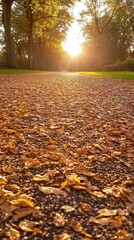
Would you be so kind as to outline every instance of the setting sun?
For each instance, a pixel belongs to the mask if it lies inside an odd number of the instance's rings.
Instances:
[[[82,32],[81,27],[78,20],[79,18],[80,13],[82,9],[84,9],[85,4],[85,0],[80,1],[82,2],[76,2],[76,3],[73,10],[72,9],[74,19],[75,19],[71,26],[70,27],[65,40],[62,44],[62,46],[63,50],[67,52],[70,56],[74,57],[79,55],[81,53],[82,49],[82,44],[84,41],[83,35]]]
[[[68,35],[65,42],[62,43],[63,50],[67,52],[68,52],[68,54],[72,56],[76,56],[80,54],[81,52],[82,46],[81,48],[82,40],[84,39],[82,39],[80,27],[77,22],[74,22],[69,30]]]
[[[68,52],[68,54],[72,56],[76,56],[80,54],[81,52],[81,45],[78,41],[77,39],[73,38],[73,36],[69,38],[68,39],[68,40],[62,44],[63,50],[67,52]]]

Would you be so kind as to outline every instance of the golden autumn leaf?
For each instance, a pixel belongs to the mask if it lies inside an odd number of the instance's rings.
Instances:
[[[7,233],[7,237],[8,236],[10,240],[20,240],[20,235],[19,231],[14,228],[11,227]]]
[[[90,238],[92,238],[92,236],[90,234],[86,233],[86,232],[80,223],[81,222],[75,219],[72,219],[70,223],[70,225],[74,230],[75,231]]]
[[[34,207],[34,203],[31,201],[27,199],[23,198],[18,198],[18,199],[10,201],[11,204],[18,207],[29,207],[33,208]]]
[[[46,181],[46,182],[49,181],[49,175],[46,174],[41,176],[41,175],[38,174],[33,177],[33,181],[39,182]]]
[[[67,233],[63,233],[61,234],[60,234],[58,239],[61,240],[71,240],[71,236]]]
[[[30,232],[34,232],[35,225],[36,227],[39,223],[34,221],[24,220],[25,221],[21,221],[19,225],[19,226],[23,231]]]
[[[66,211],[64,212],[71,212],[75,210],[75,208],[71,206],[67,205],[64,205],[60,208]]]
[[[39,186],[39,190],[45,194],[53,194],[59,196],[57,195],[66,196],[66,192],[58,188],[45,186],[43,187],[44,186]]]
[[[23,117],[27,118],[29,115],[30,114],[27,113],[23,114]]]
[[[99,191],[95,191],[91,192],[91,194],[100,198],[106,198],[107,196],[103,193]]]
[[[26,169],[30,169],[31,168],[36,169],[41,167],[42,165],[42,163],[37,159],[28,159],[25,161],[25,165]]]
[[[5,132],[11,134],[16,133],[16,131],[12,129],[4,129]]]
[[[6,184],[7,182],[7,178],[4,176],[0,175],[0,185]]]
[[[132,240],[133,237],[131,233],[130,233],[126,230],[121,229],[120,231],[119,229],[115,237],[116,240]]]
[[[63,189],[69,186],[69,181],[67,180],[61,183],[61,188]]]
[[[81,202],[79,207],[79,211],[81,212],[85,211],[83,212],[91,212],[92,209],[90,204],[82,202]]]
[[[117,213],[117,209],[113,210],[111,209],[102,208],[104,209],[101,209],[97,212],[100,214],[96,217],[99,218],[105,216],[105,217],[110,216],[115,216]]]
[[[11,167],[5,166],[3,166],[2,169],[3,172],[8,173],[12,173],[10,172],[14,171]]]
[[[94,217],[90,217],[89,222],[91,222],[102,225],[102,226],[109,225],[109,227],[113,228],[117,228],[122,226],[123,223],[126,219],[123,217],[117,216],[116,218],[115,216],[109,217],[102,217],[98,218],[98,216]]]

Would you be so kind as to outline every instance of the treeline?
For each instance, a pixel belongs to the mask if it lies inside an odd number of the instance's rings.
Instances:
[[[70,9],[72,8],[76,1],[74,0],[22,0],[1,0],[0,3],[0,54],[0,66],[3,67],[41,69],[54,70],[100,70],[107,66],[119,61],[124,61],[128,58],[134,58],[134,7],[133,0],[91,0],[85,1],[86,8],[81,14],[79,21],[82,27],[85,40],[82,53],[76,58],[71,58],[65,53],[63,51],[61,46],[66,36],[68,28],[73,20]]]

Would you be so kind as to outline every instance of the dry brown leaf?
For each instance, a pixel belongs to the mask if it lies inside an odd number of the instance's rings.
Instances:
[[[91,192],[91,194],[100,198],[107,198],[107,196],[103,193],[99,191],[95,191]]]
[[[15,214],[13,216],[14,221],[17,221],[22,218],[31,214],[33,215],[33,217],[39,218],[43,216],[42,212],[40,212],[40,211],[37,207],[35,208],[16,208],[14,211]]]
[[[77,219],[72,219],[70,223],[70,225],[74,230],[75,231],[90,238],[92,237],[90,234],[86,233],[83,227],[81,226],[80,221],[76,220]]]
[[[75,184],[71,186],[73,188],[77,190],[84,190],[88,191],[87,187],[81,185],[77,185]]]
[[[75,210],[75,208],[71,206],[65,205],[60,208],[66,211],[64,212],[71,212]]]
[[[7,181],[6,177],[0,175],[0,185],[6,184],[7,182]]]
[[[119,230],[116,235],[115,239],[118,240],[132,240],[133,237],[131,233],[130,233],[126,230],[122,230],[124,229],[120,230]]]
[[[102,225],[103,226],[108,225],[112,228],[116,228],[121,227],[124,220],[126,220],[126,218],[118,216],[119,217],[102,217],[98,218],[98,216],[94,217],[90,217],[89,222],[91,222]]]
[[[20,235],[19,231],[11,227],[7,233],[7,237],[8,236],[10,240],[20,240]]]
[[[99,215],[95,218],[99,218],[105,216],[103,217],[111,216],[115,216],[117,214],[117,210],[113,210],[104,208],[102,209],[101,209],[98,211]]]
[[[117,214],[120,216],[128,216],[129,214],[128,210],[127,209],[123,209],[119,208],[118,210],[117,208]]]
[[[17,133],[16,132],[16,131],[12,129],[4,129],[4,133],[5,132],[9,134]]]
[[[0,205],[0,209],[5,213],[6,213],[7,217],[10,216],[12,216],[13,211],[16,209],[16,206],[11,205],[10,203],[6,201],[6,202],[3,203],[5,204]]]
[[[3,166],[2,169],[3,172],[8,173],[14,172],[14,168],[13,170],[12,168],[7,166]]]
[[[32,209],[30,208],[19,208],[15,209],[13,216],[14,221],[17,221],[26,216],[30,215],[32,213]]]
[[[134,202],[132,203],[128,202],[124,203],[126,204],[126,207],[129,212],[133,214],[134,214]]]
[[[81,202],[79,207],[79,211],[82,212],[83,211],[87,212],[91,212],[92,209],[90,204],[85,203]]]
[[[94,217],[90,217],[89,222],[91,222],[102,225],[103,226],[108,224],[108,222],[109,218],[105,218],[107,217],[97,219]]]
[[[45,186],[43,187],[44,186],[39,186],[39,190],[45,194],[53,194],[59,196],[57,195],[66,196],[66,192],[58,188]]]
[[[60,214],[59,213],[55,213],[53,220],[54,225],[57,227],[63,227],[65,225],[66,221],[64,217]]]
[[[25,221],[21,221],[19,225],[19,226],[23,231],[30,232],[34,232],[34,230],[35,226],[39,225],[39,223],[34,221],[24,220]]]
[[[56,131],[57,136],[58,135],[62,135],[64,131],[64,129],[62,128],[58,129]]]
[[[58,239],[61,240],[71,240],[71,236],[67,233],[63,233],[61,234],[60,234]]]
[[[80,164],[80,165],[76,167],[72,170],[75,170],[73,171],[80,174],[84,174],[82,175],[92,177],[96,176],[96,174],[92,172],[91,172],[82,164]]]
[[[25,161],[25,165],[26,169],[34,168],[35,169],[39,168],[43,165],[42,164],[38,159],[27,159],[27,161]]]
[[[18,173],[13,173],[15,174],[8,175],[7,178],[9,180],[17,180],[15,181],[20,180],[18,179],[22,176]]]

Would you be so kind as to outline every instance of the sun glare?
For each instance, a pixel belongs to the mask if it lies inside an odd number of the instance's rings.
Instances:
[[[81,52],[81,45],[78,40],[79,39],[74,38],[72,34],[70,37],[71,38],[66,39],[68,40],[62,44],[62,46],[64,51],[69,52],[67,53],[71,56],[76,56],[80,54]]]
[[[69,55],[73,57],[79,55],[81,53],[82,49],[82,43],[84,42],[84,38],[82,34],[81,28],[77,20],[79,19],[80,12],[84,9],[85,5],[85,0],[80,1],[82,2],[77,2],[76,0],[76,3],[73,10],[72,9],[73,16],[75,19],[70,28],[69,29],[66,39],[62,44],[62,47],[64,51],[68,52]]]
[[[65,42],[62,43],[62,47],[64,51],[68,52],[68,54],[72,56],[76,56],[80,54],[81,52],[82,47],[81,47],[83,39],[82,36],[81,32],[80,27],[77,22],[74,22],[69,30],[67,37],[65,41]]]

